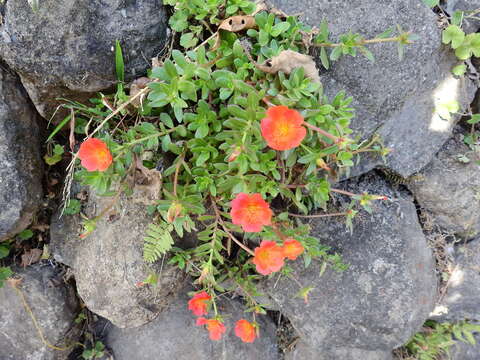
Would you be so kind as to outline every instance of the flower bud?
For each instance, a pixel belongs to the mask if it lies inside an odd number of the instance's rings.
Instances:
[[[167,222],[172,223],[174,222],[177,217],[179,217],[183,208],[181,204],[176,202],[173,202],[169,208],[167,214]]]
[[[228,158],[227,161],[229,162],[233,162],[242,152],[242,148],[240,146],[236,146],[232,153]]]

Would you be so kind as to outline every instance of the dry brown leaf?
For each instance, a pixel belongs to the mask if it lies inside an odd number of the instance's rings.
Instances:
[[[320,77],[314,61],[312,57],[290,50],[286,50],[281,52],[278,56],[273,57],[262,64],[256,64],[257,68],[267,73],[274,74],[280,71],[284,72],[285,74],[289,74],[296,68],[302,67],[304,70],[305,77],[310,78],[314,82],[320,83]]]
[[[146,77],[141,77],[135,80],[134,80],[130,86],[130,98],[132,98],[136,95],[143,89],[144,89],[150,81],[152,80]],[[131,104],[137,108],[139,108],[141,105],[143,101],[146,94],[144,94],[139,97],[136,98],[131,101]]]
[[[160,199],[163,180],[161,172],[155,169],[149,169],[142,165],[142,161],[139,157],[135,157],[135,164],[136,168],[134,178],[134,191],[133,198],[134,202],[143,204],[148,205],[153,205]]]
[[[232,32],[237,32],[248,29],[251,29],[257,26],[256,25],[255,18],[252,16],[247,16],[237,15],[226,19],[220,24],[219,29],[220,29]]]
[[[21,266],[25,268],[26,267],[33,264],[38,262],[41,258],[43,251],[40,249],[37,248],[26,251],[21,257]]]

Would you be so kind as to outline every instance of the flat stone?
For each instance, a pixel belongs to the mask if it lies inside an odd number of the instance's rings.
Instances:
[[[251,313],[244,313],[242,303],[224,298],[218,303],[219,313],[223,314],[227,331],[219,342],[210,340],[206,329],[195,325],[195,318],[189,310],[187,305],[189,298],[184,291],[169,307],[150,323],[143,326],[131,329],[120,329],[113,326],[108,332],[106,343],[113,352],[116,360],[149,360],[153,359],[198,360],[244,360],[248,359],[279,360],[280,356],[276,341],[275,333],[276,329],[272,321],[267,316],[257,315],[257,320],[260,327],[260,337],[250,344],[244,343],[234,335],[234,328],[236,321],[243,318],[251,321]]]
[[[297,296],[299,285],[286,277],[274,276],[261,287],[273,300],[279,309],[289,320],[307,345],[322,352],[326,358],[335,358],[336,354],[354,354],[364,351],[382,354],[386,353],[403,344],[420,329],[434,305],[437,284],[432,253],[428,247],[418,220],[413,200],[407,193],[393,193],[385,182],[372,174],[344,183],[346,190],[359,193],[364,191],[388,196],[391,201],[376,201],[372,215],[360,214],[354,221],[353,233],[349,231],[341,220],[318,218],[310,222],[313,236],[319,239],[321,244],[327,245],[340,254],[349,268],[343,272],[337,272],[329,268],[319,277],[322,263],[314,262],[306,269],[301,261],[292,262],[293,274],[304,286],[313,286],[307,305]],[[346,207],[349,201],[339,203]]]
[[[8,70],[5,65],[0,62],[0,192],[0,241],[7,239],[25,229],[31,222],[40,205],[43,194],[42,183],[42,161],[40,157],[40,146],[39,129],[37,123],[39,118],[29,100],[17,76]]]
[[[108,319],[120,328],[141,326],[154,319],[173,299],[177,290],[183,286],[184,273],[177,267],[167,264],[168,258],[153,264],[146,264],[143,259],[143,240],[148,224],[153,222],[153,217],[148,215],[145,204],[140,203],[140,196],[137,191],[131,197],[121,196],[119,200],[105,216],[98,221],[96,230],[85,238],[81,239],[82,228],[80,216],[64,216],[60,218],[56,214],[52,220],[50,246],[52,254],[56,260],[71,267],[75,276],[78,293],[90,310]],[[91,193],[84,211],[89,218],[95,217],[112,204],[112,198],[97,196]],[[156,286],[138,286],[152,273],[158,274],[158,282]]]
[[[420,173],[421,180],[415,181],[408,185],[418,203],[431,217],[433,222],[441,227],[447,232],[468,239],[474,238],[480,234],[480,167],[476,162],[477,156],[456,136],[448,141],[442,149]],[[466,155],[470,160],[469,164],[459,160],[460,155]]]
[[[55,98],[65,98],[78,101],[85,101],[96,92],[111,88],[116,83],[114,46],[117,39],[121,42],[125,62],[126,82],[145,74],[150,65],[150,59],[160,53],[166,44],[167,20],[166,13],[161,0],[139,0],[135,1],[107,0],[97,2],[70,0],[59,2],[55,0],[31,1],[8,1],[0,3],[0,12],[3,16],[3,23],[0,22],[0,55],[19,75],[31,98],[41,115],[48,119],[52,116],[60,102]],[[32,9],[29,3],[38,3],[38,9]]]
[[[20,289],[38,324],[45,338],[50,344],[63,348],[70,346],[73,342],[77,341],[80,331],[71,331],[74,326],[74,322],[79,310],[78,304],[73,287],[63,282],[58,270],[49,265],[42,265],[38,264],[24,269],[15,269],[16,275],[22,278]],[[66,360],[70,350],[60,351],[54,350],[48,347],[42,342],[30,316],[25,307],[19,294],[7,283],[0,291],[0,342],[1,356],[2,360]]]
[[[350,176],[356,176],[379,166],[386,166],[406,178],[423,168],[451,135],[452,129],[459,117],[453,116],[445,120],[439,116],[441,106],[456,99],[463,110],[473,99],[476,88],[469,79],[455,79],[450,71],[457,61],[453,53],[441,45],[441,31],[437,26],[437,17],[422,1],[414,0],[383,1],[373,0],[319,0],[314,2],[307,0],[292,1],[286,0],[272,0],[276,7],[290,14],[301,13],[301,17],[307,24],[318,27],[323,19],[328,21],[333,42],[337,40],[341,33],[358,32],[367,39],[372,38],[397,24],[405,30],[418,35],[419,39],[406,47],[404,59],[399,61],[396,45],[391,43],[374,44],[369,47],[376,59],[374,64],[360,54],[355,58],[346,56],[331,64],[331,69],[320,73],[326,96],[331,98],[344,89],[353,99],[352,106],[357,113],[351,125],[354,132],[368,138],[377,133],[381,136],[386,147],[392,149],[386,163],[379,157],[363,156],[359,165],[352,169]]]

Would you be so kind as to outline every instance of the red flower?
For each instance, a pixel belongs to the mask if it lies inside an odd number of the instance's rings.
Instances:
[[[278,245],[272,241],[267,241],[263,240],[259,247],[255,248],[254,252],[255,254],[253,262],[256,266],[256,271],[263,275],[269,275],[270,273],[279,271],[283,267],[285,255],[284,254],[283,248]]]
[[[242,320],[237,321],[235,328],[235,335],[240,338],[244,342],[249,343],[253,343],[256,337],[256,331],[255,326],[251,324],[251,323],[244,319],[240,319]]]
[[[82,143],[79,150],[78,155],[81,161],[82,166],[86,168],[88,172],[89,171],[105,171],[111,165],[112,161],[112,156],[106,144],[102,140],[95,138],[89,138]]]
[[[298,111],[289,108],[283,105],[270,107],[267,111],[266,117],[261,122],[261,132],[269,147],[275,150],[288,150],[299,146],[302,141],[305,137],[307,133],[306,129],[302,125],[305,121]]]
[[[222,322],[216,319],[207,319],[203,317],[201,317],[197,319],[196,324],[197,326],[206,325],[207,329],[209,332],[209,336],[211,340],[220,340],[222,336],[226,331],[226,329]]]
[[[296,260],[296,258],[304,252],[304,248],[302,244],[298,241],[290,238],[285,241],[283,247],[283,252],[285,257],[291,260]]]
[[[195,294],[192,299],[189,300],[188,305],[188,309],[192,311],[195,316],[207,315],[207,304],[211,297],[209,294],[204,291],[201,292],[196,294]]]
[[[232,217],[233,224],[241,225],[243,230],[246,232],[257,232],[261,231],[264,225],[270,225],[271,223],[272,212],[267,202],[265,202],[259,193],[249,195],[244,193],[239,193],[232,202],[232,208],[230,214]]]

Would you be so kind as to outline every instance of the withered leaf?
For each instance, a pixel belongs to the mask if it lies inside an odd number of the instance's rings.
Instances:
[[[37,248],[26,251],[21,257],[21,266],[25,268],[26,267],[33,264],[38,262],[41,258],[43,251],[40,249]]]
[[[140,91],[146,87],[149,82],[152,80],[146,77],[141,77],[135,80],[134,80],[130,86],[130,98],[132,98],[136,96]],[[139,97],[138,97],[131,100],[131,104],[137,108],[139,108],[143,102],[144,98],[147,95],[145,94]]]
[[[161,172],[155,169],[149,169],[143,166],[142,162],[140,158],[136,157],[135,160],[135,166],[136,166],[134,178],[134,190],[133,198],[134,202],[143,204],[148,205],[153,205],[160,199],[163,180]]]
[[[285,74],[289,74],[296,68],[302,67],[304,70],[305,77],[310,78],[314,82],[320,83],[320,77],[315,63],[312,57],[307,55],[290,50],[284,50],[277,56],[273,57],[262,64],[256,64],[257,68],[267,73],[274,74],[280,71],[284,72]]]
[[[250,29],[256,27],[255,17],[251,16],[247,16],[237,15],[226,19],[219,25],[219,29],[220,29],[232,32],[238,32],[243,30]]]

